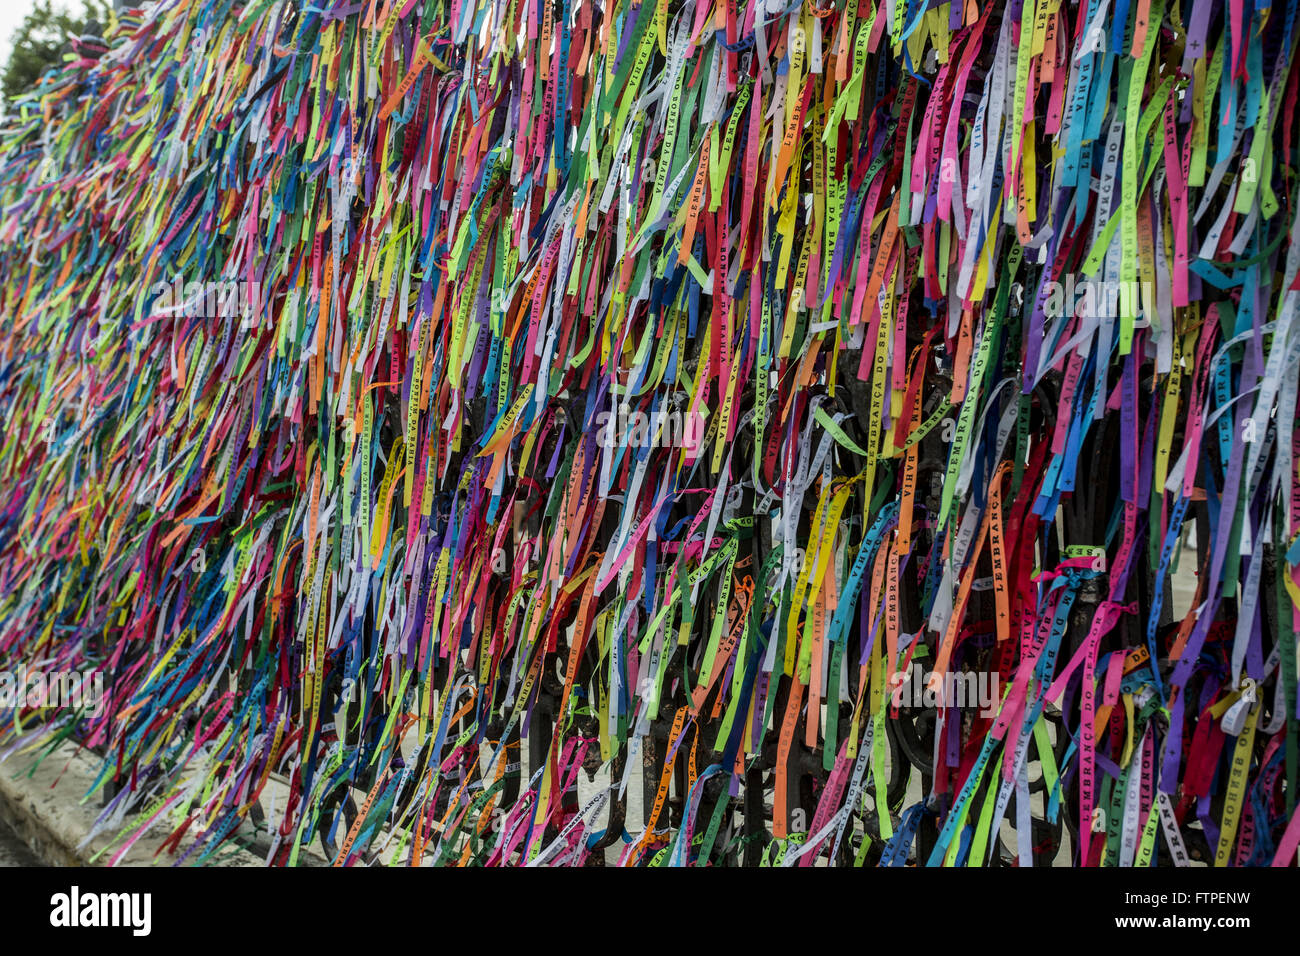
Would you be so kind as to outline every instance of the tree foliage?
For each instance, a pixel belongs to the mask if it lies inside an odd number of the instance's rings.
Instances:
[[[108,8],[104,0],[83,0],[80,16],[48,0],[37,0],[13,35],[10,54],[0,79],[0,90],[6,102],[33,87],[47,70],[60,64],[70,38],[89,32],[97,33],[108,16]]]

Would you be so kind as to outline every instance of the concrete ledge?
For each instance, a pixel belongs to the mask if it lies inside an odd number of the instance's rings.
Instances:
[[[0,818],[24,841],[43,864],[53,866],[106,866],[111,854],[96,855],[109,844],[120,828],[109,828],[84,848],[78,848],[94,825],[100,810],[100,797],[85,799],[95,779],[100,764],[99,757],[67,742],[37,765],[34,755],[19,753],[0,763]],[[155,854],[174,826],[165,817],[140,837],[117,865],[122,866],[171,866],[177,857],[167,853]],[[227,866],[263,866],[260,857],[232,843],[216,853],[208,865]],[[192,835],[181,840],[181,852],[193,843]]]

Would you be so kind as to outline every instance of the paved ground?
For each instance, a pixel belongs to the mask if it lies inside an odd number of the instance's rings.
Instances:
[[[0,867],[28,867],[41,865],[39,861],[23,842],[4,824],[0,822]]]

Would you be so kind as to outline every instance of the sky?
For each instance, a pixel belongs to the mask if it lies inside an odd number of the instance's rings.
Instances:
[[[0,64],[7,61],[10,53],[11,37],[33,5],[33,0],[0,0]]]

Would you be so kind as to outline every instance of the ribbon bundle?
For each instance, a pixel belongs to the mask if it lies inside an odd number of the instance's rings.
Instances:
[[[1297,407],[1296,0],[1021,0],[1004,5],[916,0],[551,0],[165,1],[121,13],[13,108],[0,136],[0,666],[103,679],[102,708],[17,699],[0,711],[7,753],[47,754],[70,737],[102,754],[100,824],[118,859],[147,827],[164,824],[177,862],[200,862],[261,828],[269,863],[294,864],[317,838],[336,864],[905,865],[1286,865],[1296,858],[1300,497]],[[644,821],[627,818],[627,797],[644,773]]]

